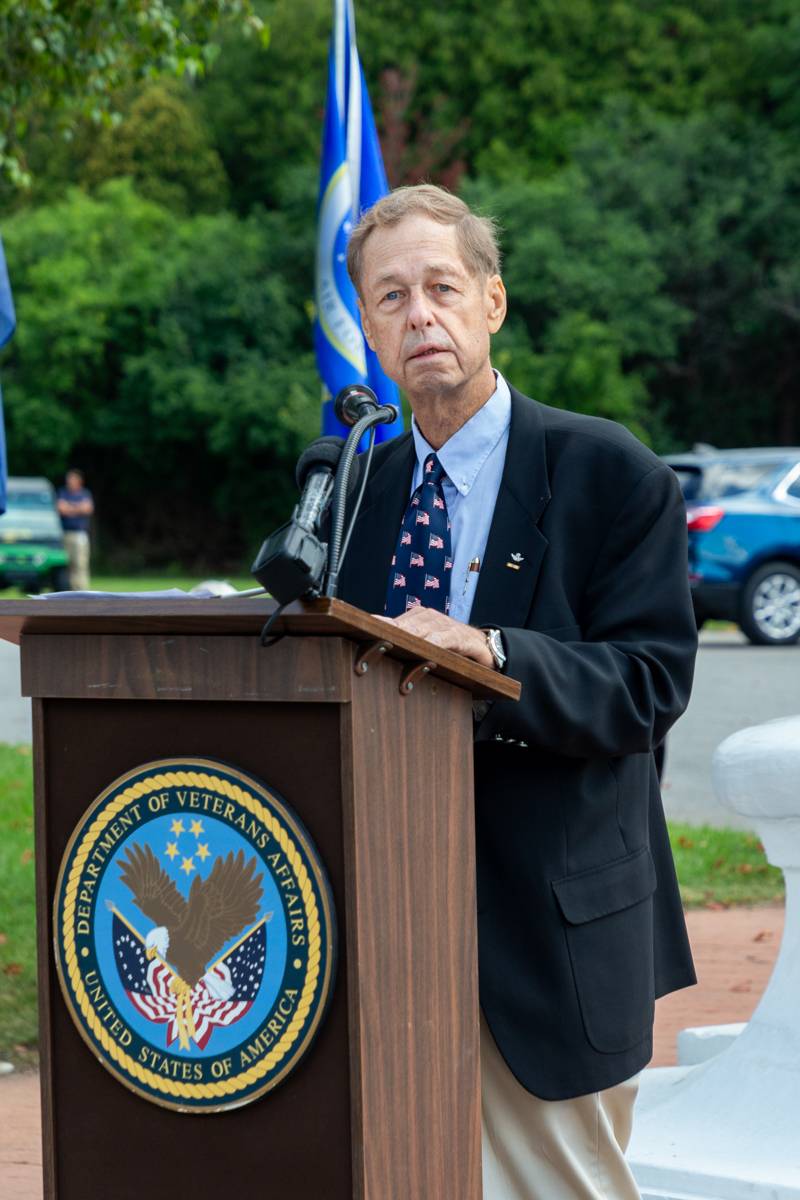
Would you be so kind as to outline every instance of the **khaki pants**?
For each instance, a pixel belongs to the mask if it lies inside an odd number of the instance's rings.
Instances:
[[[83,531],[65,531],[64,536],[65,548],[68,554],[69,562],[70,585],[72,590],[82,591],[89,590],[90,586],[89,566],[90,556],[90,545],[88,532]]]
[[[483,1200],[640,1200],[640,1193],[623,1156],[631,1135],[633,1108],[638,1090],[638,1076],[604,1091],[561,1101],[545,1101],[533,1096],[518,1083],[503,1059],[484,1019],[481,1015]]]

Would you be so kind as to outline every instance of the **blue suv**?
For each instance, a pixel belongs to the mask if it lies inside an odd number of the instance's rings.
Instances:
[[[800,448],[721,450],[703,448],[692,453],[664,456],[680,481],[686,504],[689,539],[689,574],[698,626],[710,617],[736,621],[751,642],[764,645],[788,645],[800,639]]]

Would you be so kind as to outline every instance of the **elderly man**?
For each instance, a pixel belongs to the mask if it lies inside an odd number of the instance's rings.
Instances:
[[[624,1159],[639,1073],[651,1056],[654,997],[695,982],[652,754],[688,701],[697,637],[687,585],[685,512],[674,474],[623,428],[610,422],[540,405],[515,391],[490,364],[490,338],[502,325],[507,307],[493,225],[442,189],[423,185],[395,190],[365,214],[351,236],[348,265],[358,296],[364,331],[384,370],[406,391],[413,413],[412,433],[376,449],[373,470],[340,585],[340,596],[364,609],[385,614],[405,629],[522,681],[521,702],[498,701],[476,714],[475,753],[484,1177],[485,1200],[626,1200],[639,1194]]]

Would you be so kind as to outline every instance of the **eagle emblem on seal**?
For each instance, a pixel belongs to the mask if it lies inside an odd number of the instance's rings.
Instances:
[[[187,897],[183,896],[148,845],[130,846],[126,858],[120,860],[121,880],[131,892],[134,904],[153,925],[144,938],[115,910],[114,934],[118,971],[131,1001],[148,1020],[169,1023],[168,1044],[177,1037],[181,1048],[188,1049],[191,1040],[204,1049],[215,1025],[229,1025],[249,1009],[254,973],[242,970],[246,986],[236,989],[237,966],[256,969],[260,981],[266,950],[264,925],[269,915],[248,931],[257,917],[262,894],[262,874],[256,874],[257,860],[252,856],[247,862],[242,851],[217,858],[207,879],[196,874]],[[247,933],[246,937],[215,963],[214,957],[232,939]]]

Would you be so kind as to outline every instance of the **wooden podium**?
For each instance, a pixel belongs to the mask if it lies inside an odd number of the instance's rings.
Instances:
[[[265,648],[257,636],[275,604],[264,599],[144,600],[67,599],[1,603],[0,636],[21,644],[22,692],[33,698],[40,1028],[45,1200],[137,1200],[295,1197],[310,1200],[477,1200],[481,1195],[478,1020],[472,748],[472,699],[519,695],[517,683],[398,630],[339,601],[320,600],[286,609],[278,629],[288,636]],[[148,1102],[124,1087],[92,1056],[70,1018],[59,988],[53,956],[52,904],[59,864],[73,830],[89,805],[115,778],[143,763],[177,756],[222,760],[262,779],[281,794],[305,824],[328,870],[339,929],[337,976],[330,1008],[310,1052],[282,1084],[245,1107],[214,1115],[179,1114]]]

